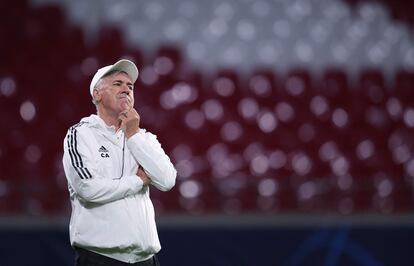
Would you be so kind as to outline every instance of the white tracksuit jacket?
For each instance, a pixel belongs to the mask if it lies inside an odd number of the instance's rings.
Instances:
[[[149,196],[149,189],[136,174],[140,164],[151,179],[151,184],[163,191],[169,190],[175,185],[176,171],[157,139],[156,136],[142,129],[128,140],[124,139],[124,133],[120,130],[116,132],[114,127],[108,127],[103,120],[96,115],[91,115],[69,129],[64,140],[64,147],[63,164],[68,183],[72,207],[72,213],[70,223],[70,236],[71,244],[124,262],[133,263],[148,259],[161,249],[154,217],[154,208]]]

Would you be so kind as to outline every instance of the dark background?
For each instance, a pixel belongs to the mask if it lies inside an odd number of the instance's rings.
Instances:
[[[0,265],[72,265],[73,253],[69,245],[67,226],[70,213],[66,181],[61,163],[63,139],[67,129],[83,117],[95,112],[88,90],[90,81],[97,68],[124,58],[133,59],[141,73],[135,87],[136,107],[142,118],[142,126],[156,135],[178,170],[177,185],[168,194],[152,190],[163,248],[159,255],[162,265],[412,265],[411,245],[414,239],[413,206],[414,153],[414,71],[413,4],[409,1],[270,1],[45,1],[17,1],[0,2],[0,182]]]

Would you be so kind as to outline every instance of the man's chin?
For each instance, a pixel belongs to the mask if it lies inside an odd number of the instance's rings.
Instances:
[[[131,109],[132,106],[130,102],[126,100],[127,101],[122,101],[120,102],[120,106],[121,112],[127,110]]]

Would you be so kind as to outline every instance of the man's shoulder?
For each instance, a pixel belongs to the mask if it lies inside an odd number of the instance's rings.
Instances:
[[[72,142],[78,141],[81,138],[88,138],[87,136],[90,134],[86,133],[89,131],[89,127],[88,124],[90,123],[83,121],[81,121],[69,127],[66,134],[64,141],[64,143],[67,143],[67,141]]]
[[[81,121],[71,126],[69,129],[73,129],[80,128],[83,126],[84,127],[89,125],[91,123],[87,121],[82,121],[81,119]]]
[[[143,134],[147,136],[155,137],[156,139],[156,135],[153,133],[144,128],[140,128],[140,130],[139,130],[141,134]]]
[[[85,119],[81,119],[80,122],[77,123],[69,127],[67,133],[68,131],[68,134],[81,133],[87,132],[91,126],[91,125],[90,121],[85,121]]]
[[[81,130],[81,129],[89,127],[90,123],[86,121],[81,121],[69,127],[68,131],[70,131]]]
[[[158,142],[159,142],[158,139],[157,135],[143,128],[140,128],[140,135],[141,133],[144,137],[145,135],[145,140],[149,141]]]

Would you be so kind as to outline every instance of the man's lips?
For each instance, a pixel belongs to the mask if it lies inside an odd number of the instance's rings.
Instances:
[[[121,100],[125,99],[129,102],[131,102],[131,101],[130,97],[129,97],[125,95],[122,95],[117,97],[119,98],[117,99]]]

